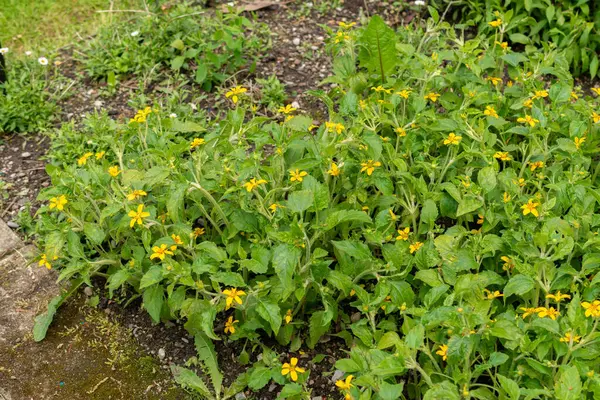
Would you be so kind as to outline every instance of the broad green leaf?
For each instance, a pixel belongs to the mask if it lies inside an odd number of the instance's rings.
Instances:
[[[179,184],[181,185],[174,186],[170,188],[169,196],[166,205],[169,216],[173,221],[177,223],[181,222],[182,218],[183,208],[185,195],[188,185],[186,184]]]
[[[277,335],[279,331],[282,322],[282,318],[280,313],[280,309],[278,305],[272,301],[259,299],[258,302],[257,309],[256,309],[259,315],[268,322],[275,335]]]
[[[462,199],[459,203],[457,211],[457,217],[473,212],[483,206],[483,201],[479,198],[477,198],[470,196]]]
[[[582,389],[582,385],[578,370],[574,364],[570,366],[565,366],[561,367],[560,375],[554,386],[555,390],[555,395],[557,400],[577,400],[582,399],[581,393]]]
[[[507,395],[509,400],[518,400],[520,396],[520,392],[519,385],[513,380],[502,375],[498,374],[496,376],[499,381],[502,388]]]
[[[141,290],[151,286],[162,281],[163,277],[162,267],[158,265],[153,265],[142,277],[140,283],[139,289]]]
[[[478,183],[483,189],[485,193],[492,191],[496,186],[497,182],[496,177],[496,172],[493,167],[485,167],[479,171],[478,176]],[[460,202],[459,204],[459,211],[460,209]]]
[[[273,256],[272,263],[275,271],[283,287],[284,291],[282,295],[282,301],[286,299],[294,290],[293,279],[296,267],[299,261],[300,249],[288,244],[281,244],[273,249]]]
[[[371,223],[372,221],[368,214],[363,211],[353,210],[342,210],[338,211],[334,211],[333,213],[329,214],[326,220],[326,226],[325,230],[329,230],[342,223],[351,221],[356,222]]]
[[[266,366],[258,366],[253,369],[250,375],[248,381],[248,387],[255,391],[259,390],[265,386],[271,379],[272,369]]]
[[[219,369],[217,356],[212,341],[207,336],[202,333],[195,334],[195,345],[199,360],[202,362],[204,371],[206,371],[212,383],[217,398],[219,398],[223,380],[223,376]]]
[[[423,325],[419,324],[413,327],[407,334],[405,338],[405,342],[408,347],[412,349],[419,349],[423,345],[424,337],[425,330]]]
[[[46,312],[35,317],[35,321],[33,331],[33,337],[36,342],[38,342],[44,339],[46,335],[47,331],[60,304],[63,300],[63,297],[60,295],[53,298],[48,305]]]
[[[291,193],[289,197],[287,203],[289,209],[294,212],[300,213],[306,210],[312,206],[314,199],[314,195],[312,191],[308,190],[302,190]]]
[[[323,311],[318,311],[313,313],[309,320],[309,339],[307,343],[310,348],[314,348],[321,336],[326,333],[329,329],[331,321],[331,317],[330,314]]]
[[[150,315],[152,319],[155,323],[160,323],[160,318],[161,312],[164,301],[164,292],[163,287],[159,285],[154,286],[150,287],[143,292],[143,305]]]
[[[371,18],[367,27],[364,31],[360,40],[362,44],[359,55],[359,60],[360,64],[366,67],[369,72],[379,74],[382,83],[386,83],[386,78],[394,68],[397,62],[396,45],[397,37],[393,30],[387,26],[383,19],[377,15]]]
[[[535,285],[533,279],[527,276],[520,274],[512,277],[507,284],[504,289],[503,293],[505,297],[509,297],[510,295],[515,294],[521,296],[527,293],[533,289]]]
[[[425,222],[429,224],[433,224],[438,216],[438,210],[435,202],[431,199],[427,199],[424,203],[421,212],[421,219]]]

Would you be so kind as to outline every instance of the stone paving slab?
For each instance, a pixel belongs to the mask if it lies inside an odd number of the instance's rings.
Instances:
[[[19,237],[0,219],[0,258],[14,250],[18,248],[23,246],[23,244]]]

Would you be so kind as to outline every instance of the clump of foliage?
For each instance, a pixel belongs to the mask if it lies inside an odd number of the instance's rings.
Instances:
[[[93,40],[86,42],[81,50],[86,55],[82,60],[88,73],[95,79],[113,80],[117,77],[131,75],[142,76],[166,67],[189,76],[199,85],[208,90],[221,83],[231,75],[243,69],[253,72],[255,61],[268,44],[266,36],[266,25],[254,22],[241,15],[230,13],[199,11],[197,7],[178,5],[164,14],[149,15],[135,20],[103,28]]]
[[[310,371],[296,358],[282,360],[262,343],[268,335],[295,352],[303,346],[314,347],[325,334],[342,337],[353,350],[335,366],[348,374],[335,384],[347,399],[452,399],[539,398],[576,399],[600,395],[597,360],[600,354],[600,257],[597,147],[600,121],[596,99],[574,87],[565,56],[552,50],[524,56],[500,44],[496,36],[464,40],[448,24],[429,21],[426,29],[403,28],[395,32],[376,16],[364,28],[345,24],[331,34],[330,49],[334,57],[334,75],[327,80],[338,85],[329,93],[313,92],[328,106],[329,118],[315,127],[312,118],[287,105],[272,117],[257,116],[253,94],[238,85],[225,93],[231,107],[225,117],[198,123],[171,117],[157,107],[143,107],[131,121],[122,124],[102,116],[92,142],[70,140],[55,146],[56,151],[70,151],[71,157],[51,156],[62,162],[47,167],[53,185],[42,192],[37,229],[43,250],[38,263],[60,271],[60,278],[90,283],[92,276],[105,276],[110,296],[121,289],[138,293],[154,322],[180,318],[195,337],[199,355],[212,379],[216,399],[223,388],[211,340],[241,340],[262,346],[263,356],[231,386],[260,390],[271,381],[284,385],[280,398],[306,398]],[[179,381],[211,398],[207,384],[185,368],[175,370]]]
[[[432,0],[430,4],[441,13],[448,9],[447,15],[455,21],[459,21],[467,25],[479,25],[479,32],[491,32],[500,27],[493,25],[500,21],[505,38],[510,40],[510,45],[524,46],[527,54],[533,54],[541,48],[548,48],[552,46],[564,51],[573,75],[589,74],[590,78],[596,77],[598,73],[599,61],[597,53],[600,48],[600,8],[595,0],[490,0],[472,0],[466,1]],[[503,14],[502,19],[498,13]]]
[[[53,85],[52,78],[56,76],[56,70],[51,66],[46,58],[42,57],[38,59],[32,56],[24,56],[14,59],[7,52],[7,82],[0,84],[0,133],[24,133],[44,130],[49,127],[57,110],[56,100],[60,93],[56,92],[56,85]]]

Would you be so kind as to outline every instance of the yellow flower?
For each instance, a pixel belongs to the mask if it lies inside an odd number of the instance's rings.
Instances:
[[[137,210],[138,211],[130,210],[128,214],[128,215],[131,219],[130,223],[130,227],[133,228],[136,222],[139,226],[143,224],[143,219],[148,217],[151,214],[147,212],[143,212],[144,206],[143,204],[139,204]]]
[[[503,297],[503,294],[498,291],[494,291],[492,292],[486,289],[484,289],[484,293],[486,293],[486,297],[488,300],[492,300],[499,297]]]
[[[205,139],[201,138],[194,138],[190,144],[190,150],[195,148],[201,145],[205,144]]]
[[[520,178],[517,180],[513,180],[513,183],[520,186],[521,187],[525,186],[525,182],[526,183],[524,178]]]
[[[463,137],[456,135],[452,131],[444,141],[443,144],[446,145],[458,145]]]
[[[289,172],[290,176],[290,181],[292,182],[299,181],[297,182],[301,182],[303,181],[303,177],[308,175],[306,171],[301,171],[298,169],[294,170],[290,170]]]
[[[77,160],[77,162],[79,166],[86,165],[88,158],[89,158],[95,155],[91,152],[87,152]]]
[[[535,309],[535,311],[538,315],[538,317],[543,318],[548,317],[552,319],[552,320],[556,320],[556,318],[561,314],[553,307],[547,308],[543,307],[539,307]]]
[[[250,181],[243,184],[243,185],[249,193],[250,192],[257,187],[262,184],[266,184],[267,182],[266,180],[262,179],[260,179],[252,178]]]
[[[502,25],[503,22],[502,19],[498,18],[495,20],[487,23],[492,27],[497,28]]]
[[[308,131],[311,132],[313,131],[311,130],[313,130],[319,127],[320,126],[312,124],[308,127]]]
[[[409,246],[410,254],[412,254],[419,250],[423,245],[423,243],[418,241]]]
[[[289,105],[279,107],[278,112],[287,115],[297,110],[298,109],[294,107],[290,104],[287,104]]]
[[[508,152],[496,152],[493,157],[497,159],[499,159],[503,161],[509,161],[513,158],[511,158]]]
[[[527,108],[532,108],[533,103],[532,99],[528,99],[523,102],[523,106]]]
[[[108,173],[113,177],[117,177],[121,172],[118,166],[112,166],[108,168]]]
[[[104,157],[105,153],[105,151],[100,151],[102,152],[97,152],[95,155],[95,157],[98,161],[99,160]]]
[[[484,115],[497,118],[499,117],[494,107],[487,105],[484,111]]]
[[[502,79],[497,77],[488,77],[487,80],[493,84],[495,86],[497,86],[501,81],[502,83]]]
[[[460,178],[461,183],[466,189],[470,188],[471,185],[470,178],[469,176],[465,176],[465,180],[461,179]]]
[[[371,90],[373,90],[379,93],[379,92],[383,92],[389,94],[391,94],[393,90],[394,89],[386,89],[382,86],[380,85],[376,87],[371,87]]]
[[[168,246],[166,244],[162,244],[160,247],[156,246],[155,245],[152,249],[153,252],[150,257],[151,260],[158,258],[162,261],[165,259],[166,255],[173,255],[173,252],[169,250]]]
[[[328,132],[334,132],[334,130],[337,134],[341,134],[345,129],[345,127],[343,124],[339,123],[330,122],[326,122],[325,124]]]
[[[591,88],[591,91],[597,95],[600,96],[600,88],[593,87],[595,88]]]
[[[223,294],[227,296],[226,299],[226,309],[229,309],[235,300],[236,303],[241,305],[243,303],[241,297],[239,297],[247,294],[243,291],[235,288],[229,288],[231,289],[226,289],[222,291]]]
[[[48,261],[47,256],[46,254],[42,254],[40,259],[38,263],[39,266],[45,266],[49,271],[52,267],[52,266],[50,262]],[[54,257],[54,259],[57,259],[57,257]]]
[[[477,224],[482,225],[484,222],[484,216],[482,214],[478,214],[478,217]]]
[[[274,214],[278,208],[283,208],[285,207],[281,205],[276,203],[274,203],[270,205],[269,208]]]
[[[327,171],[328,174],[332,176],[339,176],[339,175],[341,172],[336,163],[332,162],[331,164],[331,168]]]
[[[375,169],[376,168],[382,166],[381,162],[378,161],[374,162],[373,160],[369,160],[361,163],[361,168],[360,172],[366,172],[368,176],[371,176]]]
[[[511,195],[507,192],[504,192],[503,197],[503,201],[504,203],[508,203],[511,199]]]
[[[345,380],[337,380],[335,384],[341,391],[348,391],[353,387],[354,387],[351,382],[353,378],[353,376],[352,375],[348,375]]]
[[[581,305],[585,310],[585,316],[588,317],[600,317],[600,300],[595,300],[591,303],[587,302],[582,302]]]
[[[231,98],[232,102],[235,104],[239,101],[239,96],[247,92],[247,89],[241,86],[236,86],[232,88],[225,94],[226,98]]]
[[[147,117],[152,111],[151,107],[147,106],[142,110],[138,110],[134,118],[130,119],[130,123],[132,122],[136,122],[141,123],[146,122]]]
[[[545,90],[536,90],[534,96],[531,98],[534,100],[539,98],[543,98],[548,97],[548,92]]]
[[[512,270],[512,267],[513,269],[515,265],[513,260],[506,256],[502,256],[500,260],[504,261],[503,268],[503,270],[507,270],[505,271]]]
[[[442,360],[444,361],[447,360],[447,356],[448,346],[444,344],[442,346],[441,344],[438,351],[436,351],[436,354],[442,356]]]
[[[543,168],[544,166],[544,162],[542,161],[537,161],[535,162],[530,162],[529,165],[530,169],[532,172],[536,170],[538,168]]]
[[[499,45],[503,50],[507,50],[508,48],[508,43],[506,42],[502,42],[496,41],[495,44]]]
[[[52,197],[49,202],[49,208],[52,209],[56,208],[56,209],[60,211],[64,210],[64,204],[65,206],[68,202],[68,201],[65,195],[61,195],[57,198],[58,197]]]
[[[406,241],[409,239],[410,229],[411,228],[407,227],[406,228],[399,230],[397,230],[398,234],[398,235],[396,238],[396,240],[401,240]]]
[[[192,235],[196,238],[205,234],[205,230],[204,228],[200,228],[198,227],[197,229],[196,227],[192,233]]]
[[[297,381],[298,377],[298,373],[304,373],[305,369],[297,366],[298,360],[297,358],[293,357],[292,357],[290,361],[290,363],[283,363],[281,373],[284,377],[285,376],[289,374],[292,381]]]
[[[547,294],[546,297],[547,298],[553,299],[555,302],[559,303],[564,299],[570,299],[571,297],[570,295],[561,293],[562,292],[558,291],[553,295],[554,294]]]
[[[570,97],[572,98],[570,99],[577,100],[578,98],[578,94],[574,91],[572,91]]]
[[[336,31],[336,35],[334,39],[335,43],[340,43],[350,39],[350,36],[341,30],[337,32]]]
[[[284,315],[284,319],[287,325],[288,324],[292,321],[293,318],[292,315],[292,311],[290,308],[286,313],[285,317]]]
[[[535,127],[536,124],[539,123],[539,120],[532,117],[533,116],[525,115],[525,117],[519,117],[516,122],[528,124],[532,127]]]
[[[405,99],[409,99],[408,98],[411,92],[411,90],[405,89],[402,90],[395,93]]]
[[[592,112],[592,118],[594,122],[595,123],[596,123],[600,122],[600,114],[595,113],[597,112]]]
[[[530,214],[530,213],[536,217],[538,217],[539,213],[537,209],[536,209],[540,204],[536,202],[535,203],[533,199],[529,199],[528,203],[525,204],[521,206],[522,211],[523,209],[523,214],[524,216]]]
[[[401,137],[407,136],[406,135],[406,131],[405,129],[401,127],[397,127],[396,129],[395,127],[395,132]]]
[[[134,191],[130,193],[127,195],[127,199],[130,201],[132,201],[140,197],[146,196],[147,194],[145,191],[141,190],[134,190]]]
[[[425,101],[426,100],[430,100],[434,103],[437,102],[438,99],[441,95],[437,93],[433,92],[431,92],[424,96]]]
[[[356,25],[356,22],[347,23],[342,21],[340,21],[339,23],[338,21],[338,26],[343,29],[349,29]]]
[[[581,339],[581,336],[576,336],[569,332],[567,332],[564,337],[560,338],[560,342],[564,342],[569,343],[573,342],[574,343],[579,343]]]
[[[179,235],[172,234],[171,237],[177,245],[182,245],[184,244]]]
[[[580,149],[580,146],[585,142],[586,138],[587,137],[583,137],[579,138],[580,137],[575,137],[574,139],[574,143],[577,149]]]
[[[537,308],[530,308],[520,307],[520,309],[524,311],[524,315],[523,313],[522,317],[524,320],[527,316],[535,314],[537,312],[536,309]]]
[[[225,333],[234,334],[235,332],[235,328],[234,324],[240,321],[236,320],[233,320],[233,316],[230,316],[226,322],[225,323],[225,327],[224,331]]]

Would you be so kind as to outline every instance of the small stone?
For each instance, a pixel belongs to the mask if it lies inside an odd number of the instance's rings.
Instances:
[[[351,320],[352,322],[356,322],[360,320],[361,316],[361,314],[360,312],[356,312],[351,315]]]
[[[277,387],[277,385],[273,383],[269,386],[268,390],[269,392],[273,392]]]
[[[12,229],[17,229],[19,228],[19,224],[16,223],[12,221],[8,221],[7,224],[8,227]]]
[[[161,347],[158,351],[158,355],[159,359],[163,360],[165,358],[166,354],[165,350],[162,348]]]
[[[299,109],[300,108],[300,104],[296,101],[294,101],[291,103],[292,107]]]
[[[185,338],[181,338],[182,341],[186,343],[189,343],[189,340]]]
[[[245,394],[246,393],[240,392],[236,394],[235,397],[236,400],[243,400],[247,398]]]
[[[27,158],[31,156],[31,153],[29,152],[23,152],[21,155],[22,158]]]
[[[84,293],[87,297],[91,297],[93,294],[93,289],[90,287],[86,287],[85,286]]]
[[[102,107],[103,103],[104,102],[100,100],[96,100],[94,103],[94,107],[96,107],[97,108]]]
[[[344,376],[344,371],[338,370],[336,370],[332,376],[331,381],[334,383],[339,380]]]
[[[292,41],[292,43],[296,46],[300,45],[300,41],[301,42],[299,38],[294,38]]]

